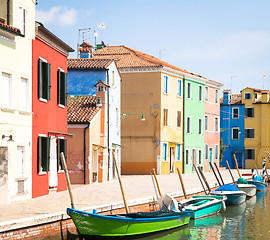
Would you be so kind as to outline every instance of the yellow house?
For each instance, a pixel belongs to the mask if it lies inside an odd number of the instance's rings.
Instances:
[[[270,112],[269,91],[247,87],[241,91],[242,101],[245,105],[245,134],[245,152],[246,168],[262,168],[262,159],[263,157],[267,159],[267,156],[264,150],[268,150],[270,153]],[[266,165],[270,166],[268,160]]]
[[[168,174],[176,171],[178,167],[182,173],[183,163],[183,79],[188,73],[186,71],[169,64],[151,56],[129,48],[124,46],[108,46],[93,52],[93,58],[110,58],[115,59],[122,78],[121,89],[121,118],[122,174],[149,174],[150,169],[155,168],[158,174]]]

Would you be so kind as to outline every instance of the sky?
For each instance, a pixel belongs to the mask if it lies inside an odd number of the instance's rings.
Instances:
[[[128,0],[105,0],[101,1],[93,0],[39,0],[36,9],[36,20],[43,23],[45,27],[72,47],[76,52],[69,54],[71,58],[77,57],[77,45],[79,38],[79,29],[91,28],[89,32],[80,35],[80,43],[82,43],[83,35],[85,40],[93,45],[95,44],[94,31],[98,32],[97,43],[103,42],[107,45],[114,46],[123,45],[159,58],[178,67],[223,84],[222,90],[231,88],[233,93],[237,93],[246,87],[252,87],[262,89],[270,89],[270,0],[264,0]],[[99,28],[101,22],[106,28]]]

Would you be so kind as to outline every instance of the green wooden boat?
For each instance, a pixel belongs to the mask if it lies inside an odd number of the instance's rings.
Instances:
[[[67,208],[67,213],[72,219],[78,230],[81,235],[114,237],[115,236],[129,236],[150,233],[174,228],[187,225],[190,219],[191,213],[186,211],[178,212],[164,212],[160,211],[152,212],[142,212],[125,214],[109,215],[103,215],[95,213],[90,213],[78,210],[71,208]]]

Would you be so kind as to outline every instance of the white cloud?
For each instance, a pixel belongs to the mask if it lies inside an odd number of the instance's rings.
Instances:
[[[57,6],[50,8],[48,11],[36,10],[36,17],[37,21],[38,21],[45,24],[51,24],[49,23],[64,25],[69,26],[75,24],[77,20],[77,17],[78,11],[73,8],[69,8],[61,6]]]

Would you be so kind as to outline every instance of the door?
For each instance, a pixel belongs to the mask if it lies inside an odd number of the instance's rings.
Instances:
[[[244,167],[243,160],[243,156],[242,152],[235,152],[235,155],[237,160],[238,166],[239,168],[243,168]]]
[[[197,153],[196,155],[197,150],[196,152],[197,149],[193,149],[192,152],[192,162],[196,167],[197,165]],[[195,171],[194,167],[192,167],[193,169],[193,171]]]
[[[50,158],[49,162],[50,166],[49,175],[49,188],[54,188],[58,185],[57,168],[57,149],[56,138],[55,136],[51,136],[50,139]]]
[[[213,148],[209,148],[209,162],[213,163],[212,162],[212,156]],[[210,169],[211,169],[211,165],[209,164],[210,165]]]
[[[170,147],[170,173],[173,173],[174,172],[175,158],[175,147]]]

